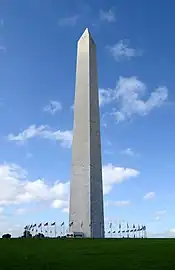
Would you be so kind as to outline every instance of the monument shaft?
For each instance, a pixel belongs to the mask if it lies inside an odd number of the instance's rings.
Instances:
[[[87,28],[78,42],[77,55],[76,80],[76,85],[74,109],[74,123],[72,149],[72,177],[70,185],[70,201],[69,218],[70,230],[73,232],[84,232],[85,237],[102,238],[104,237],[104,221],[102,175],[101,152],[100,127],[99,102],[98,93],[98,83],[96,57],[96,46]]]

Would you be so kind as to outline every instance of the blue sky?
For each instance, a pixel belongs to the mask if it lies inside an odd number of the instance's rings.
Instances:
[[[157,234],[172,236],[175,232],[174,205],[175,201],[174,168],[175,150],[173,140],[175,133],[173,122],[175,115],[174,73],[175,65],[173,27],[175,20],[173,11],[175,7],[174,1],[160,1],[158,6],[156,1],[123,0],[113,1],[86,1],[16,0],[0,0],[0,7],[0,172],[0,233],[8,229],[15,235],[19,234],[25,224],[55,221],[59,224],[68,219],[67,204],[71,171],[71,145],[73,122],[73,111],[76,58],[76,43],[87,26],[90,30],[97,47],[101,124],[105,213],[106,224],[112,221],[114,228],[121,221],[139,224],[145,223],[151,236]]]

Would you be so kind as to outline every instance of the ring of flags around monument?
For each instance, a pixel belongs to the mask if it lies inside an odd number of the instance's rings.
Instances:
[[[117,226],[111,222],[109,224],[109,228],[107,229],[105,233],[105,237],[116,238],[146,238],[146,226],[144,225],[134,225],[136,224],[129,225],[129,223],[124,223],[120,222]],[[46,235],[48,237],[57,237],[57,225],[56,221],[51,223],[47,222],[45,223],[33,224],[24,226],[24,230],[28,231],[32,234],[42,233]],[[60,231],[59,236],[64,236],[70,232],[73,224],[73,222],[70,222],[67,227],[68,227],[66,230],[65,226],[65,222],[63,221],[62,223],[58,224]],[[81,222],[80,224],[81,230],[83,227],[83,222]],[[88,225],[91,226],[91,225],[92,224]]]
[[[109,237],[129,238],[145,238],[147,237],[146,232],[146,226],[144,225],[136,225],[134,224],[130,225],[127,223],[123,225],[122,223],[119,223],[117,227],[116,225],[115,228],[114,228],[112,223],[109,223],[109,228],[106,236]]]

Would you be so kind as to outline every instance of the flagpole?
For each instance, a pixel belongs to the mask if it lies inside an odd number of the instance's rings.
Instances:
[[[55,223],[55,239],[56,237],[56,221]]]
[[[62,236],[62,224],[60,227],[60,236]]]
[[[65,227],[63,223],[63,236],[65,236]]]

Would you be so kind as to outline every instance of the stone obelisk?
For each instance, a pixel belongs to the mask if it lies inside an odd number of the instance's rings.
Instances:
[[[75,99],[74,108],[74,123],[72,149],[72,174],[70,186],[70,197],[69,222],[70,232],[83,232],[85,237],[100,238],[104,238],[104,220],[103,197],[102,172],[101,151],[100,126],[99,100],[98,93],[97,63],[96,62],[96,46],[88,29],[86,29],[78,41],[77,52],[76,81]]]

